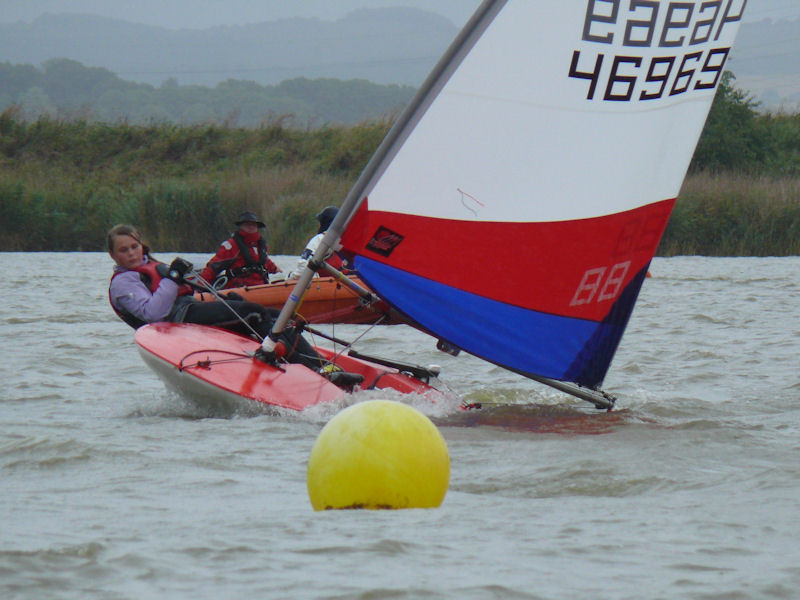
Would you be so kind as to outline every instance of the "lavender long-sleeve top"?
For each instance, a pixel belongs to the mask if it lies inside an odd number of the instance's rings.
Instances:
[[[151,293],[147,286],[143,283],[138,272],[128,270],[116,264],[114,268],[114,273],[120,273],[112,279],[109,290],[111,302],[118,309],[122,309],[148,323],[165,320],[169,314],[177,297],[178,285],[170,279],[166,278],[161,280],[155,293]]]

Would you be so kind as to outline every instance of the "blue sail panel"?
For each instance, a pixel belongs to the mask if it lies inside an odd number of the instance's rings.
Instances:
[[[534,375],[575,382],[588,387],[595,387],[601,383],[624,329],[642,279],[637,277],[636,293],[623,293],[619,301],[625,305],[616,310],[625,318],[596,322],[533,311],[483,297],[412,274],[359,255],[356,259],[357,269],[370,286],[381,290],[381,296],[410,319],[452,344],[474,355],[523,374]]]

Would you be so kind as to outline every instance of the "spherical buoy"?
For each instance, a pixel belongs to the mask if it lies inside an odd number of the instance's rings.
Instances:
[[[450,468],[447,446],[440,432],[427,416],[409,406],[395,401],[375,400],[353,405],[345,409],[328,422],[320,433],[311,451],[307,473],[307,484],[310,501],[315,510],[336,509],[386,509],[438,507],[442,503],[449,484]]]

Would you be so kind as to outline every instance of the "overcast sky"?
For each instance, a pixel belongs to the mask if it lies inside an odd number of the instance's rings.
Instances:
[[[392,6],[410,6],[441,14],[460,27],[480,4],[480,0],[0,0],[0,22],[31,21],[41,14],[65,12],[96,14],[136,22],[172,28],[206,28],[218,25],[232,25],[268,21],[290,17],[316,17],[328,20],[337,19],[353,9]],[[776,19],[800,17],[800,0],[749,0],[745,16],[746,21],[756,21],[768,18]]]
[[[392,6],[410,6],[441,14],[459,25],[465,22],[479,4],[481,0],[0,0],[0,22],[29,21],[46,12],[77,12],[95,14],[172,28],[205,28],[217,25],[229,25],[268,21],[291,17],[317,17],[328,20],[338,19],[353,9]]]

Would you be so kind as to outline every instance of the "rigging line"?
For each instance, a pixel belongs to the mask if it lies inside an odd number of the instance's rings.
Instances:
[[[364,298],[353,289],[340,283],[335,289],[334,294],[334,304],[333,302],[334,309],[330,313],[335,314],[336,310],[336,306],[340,298],[338,292],[342,289],[350,293],[354,296],[359,298],[363,302]],[[359,339],[368,332],[376,325],[382,322],[386,318],[385,314],[378,318],[377,322],[368,327],[364,332],[349,344],[350,348]],[[335,357],[339,356],[342,352],[336,352],[336,344],[335,333],[337,324],[335,321],[331,324],[332,332],[332,337],[333,337]]]
[[[239,353],[231,351],[210,348],[193,351],[183,357],[180,362],[178,367],[179,371],[195,367],[206,367],[214,364],[232,362],[243,359],[249,359],[253,357],[245,353]],[[208,359],[204,361],[202,360],[190,365],[185,365],[183,361],[196,354],[208,353],[213,352],[219,354],[228,354],[237,358],[220,359],[214,360]]]
[[[235,316],[237,320],[238,320],[254,334],[259,341],[263,341],[263,337],[257,333],[253,327],[236,311],[234,309],[209,282],[204,279],[196,270],[192,269],[190,272],[191,277],[198,282],[195,286],[204,288],[214,296],[217,300],[222,302]]]
[[[309,328],[305,328],[313,337],[316,332],[321,337],[328,339],[334,343],[334,356],[326,362],[334,362],[335,359],[343,354],[347,350],[352,349],[354,345],[372,329],[383,322],[387,316],[384,313],[376,322],[369,325],[361,334],[351,341],[347,341],[337,338],[333,335],[327,336],[320,331]],[[342,344],[342,349],[336,352],[336,343]]]
[[[352,348],[356,342],[357,342],[376,326],[381,323],[384,319],[386,315],[383,315],[374,323],[370,325],[358,336],[339,352],[336,352],[334,356],[337,357],[341,355],[344,351]],[[335,350],[335,344],[334,347]]]

